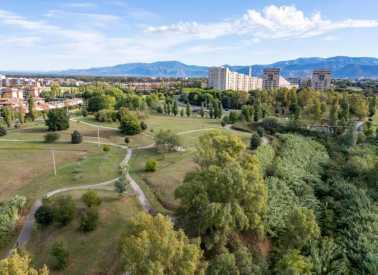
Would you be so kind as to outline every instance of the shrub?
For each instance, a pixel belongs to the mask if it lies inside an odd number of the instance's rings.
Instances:
[[[95,115],[95,119],[100,122],[112,122],[117,120],[117,113],[111,110],[99,110]]]
[[[5,136],[7,134],[7,130],[3,127],[0,126],[0,137],[3,136]]]
[[[125,176],[123,174],[115,183],[114,188],[115,186],[115,191],[120,194],[123,194],[126,190],[127,180]]]
[[[256,131],[259,136],[262,137],[264,136],[264,128],[260,127],[257,127]]]
[[[64,109],[53,109],[48,112],[46,122],[49,131],[58,131],[65,130],[69,128],[69,116],[68,112]]]
[[[84,108],[81,112],[81,114],[83,117],[87,117],[88,115],[88,111],[85,109]]]
[[[83,232],[90,232],[96,229],[99,220],[99,216],[97,208],[88,208],[90,209],[85,209],[81,214],[80,219],[80,223],[79,230]]]
[[[145,171],[148,172],[155,172],[157,168],[157,161],[153,159],[150,159],[146,161],[145,167]]]
[[[136,117],[128,113],[121,118],[120,123],[120,129],[123,134],[130,135],[134,135],[138,134],[142,131],[141,124]]]
[[[105,152],[109,152],[111,149],[110,145],[103,145],[103,151]]]
[[[177,147],[181,146],[181,141],[178,135],[169,130],[160,130],[155,139],[158,150],[162,152],[166,152],[175,151]]]
[[[44,227],[49,225],[53,223],[54,219],[53,210],[51,206],[47,204],[45,204],[40,207],[39,207],[34,216],[35,216],[35,219],[38,224]]]
[[[53,258],[52,268],[56,270],[63,270],[67,267],[68,263],[69,253],[65,247],[64,246],[63,242],[55,242],[52,246],[50,253]]]
[[[94,190],[90,190],[83,194],[81,198],[82,200],[86,205],[86,206],[90,208],[94,206],[99,206],[101,203],[102,202],[100,197],[98,196],[97,192],[93,191]]]
[[[20,216],[21,211],[24,206],[26,202],[26,197],[16,196],[8,201],[0,203],[0,247],[9,241],[10,234],[13,230],[16,224],[16,223]]]
[[[261,127],[265,129],[267,131],[272,134],[276,133],[279,130],[280,126],[278,120],[275,118],[266,118],[260,123]]]
[[[71,135],[71,143],[74,144],[78,144],[82,143],[82,136],[76,129]]]
[[[130,138],[129,137],[125,137],[125,140],[124,140],[126,144],[129,144],[130,142]]]
[[[142,130],[145,130],[149,127],[147,125],[143,120],[140,124],[140,126]]]
[[[44,137],[46,143],[53,143],[57,141],[58,139],[59,141],[60,135],[57,133],[47,133]]]
[[[257,134],[253,134],[250,141],[250,148],[253,150],[257,149],[261,144],[261,137]]]
[[[56,199],[53,203],[53,212],[54,222],[58,223],[59,225],[64,226],[68,224],[74,219],[76,208],[75,204],[71,196],[64,196]]]

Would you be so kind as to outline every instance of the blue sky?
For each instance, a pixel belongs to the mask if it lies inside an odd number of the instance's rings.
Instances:
[[[165,60],[178,60],[188,64],[209,65],[234,64],[242,65],[253,64],[266,64],[282,60],[313,56],[326,57],[340,55],[378,57],[378,0],[339,0],[298,1],[217,0],[192,0],[188,1],[158,0],[68,0],[64,1],[46,0],[0,0],[0,70],[54,70],[112,65],[131,62],[149,62]]]

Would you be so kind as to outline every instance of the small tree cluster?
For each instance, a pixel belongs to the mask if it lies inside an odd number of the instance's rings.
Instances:
[[[47,114],[46,125],[48,126],[48,130],[51,131],[58,131],[65,130],[69,128],[69,116],[68,112],[64,109],[52,109],[54,110],[50,110]]]
[[[80,132],[76,130],[71,134],[71,143],[74,144],[78,144],[82,143],[82,136]]]

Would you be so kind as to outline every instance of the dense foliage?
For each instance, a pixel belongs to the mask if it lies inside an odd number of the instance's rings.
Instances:
[[[0,274],[3,275],[47,275],[50,273],[45,265],[40,270],[35,269],[32,265],[32,260],[30,256],[24,252],[15,250],[11,252],[11,255],[4,259],[0,260]]]
[[[48,126],[48,130],[51,131],[58,131],[65,130],[69,128],[69,115],[66,109],[51,109],[47,114],[46,125]]]

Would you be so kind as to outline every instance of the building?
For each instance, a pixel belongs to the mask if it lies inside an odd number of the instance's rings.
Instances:
[[[3,82],[5,82],[6,76],[5,75],[1,75],[0,73],[0,88],[3,86]]]
[[[312,75],[311,86],[313,89],[318,90],[328,90],[331,88],[331,84],[332,76],[330,70],[323,69],[321,70],[315,70]]]
[[[291,83],[280,75],[280,69],[278,68],[266,68],[268,69],[264,69],[263,82],[263,88],[267,90],[271,90],[281,88],[286,88],[290,89],[293,88],[297,88],[300,86],[296,83]]]
[[[253,90],[262,89],[262,79],[257,77],[253,77],[251,74],[251,69],[249,75],[233,72],[229,68],[221,67],[211,67],[208,72],[208,87],[220,90],[225,90],[244,91],[249,92],[247,91]]]

